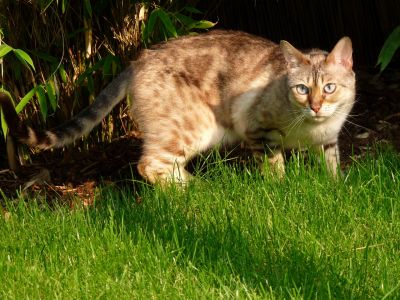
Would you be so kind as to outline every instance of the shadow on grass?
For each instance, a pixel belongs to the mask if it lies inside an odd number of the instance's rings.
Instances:
[[[335,298],[357,298],[362,297],[349,288],[349,283],[337,271],[331,263],[307,255],[301,251],[297,240],[286,240],[284,248],[275,241],[273,237],[265,233],[266,240],[256,241],[243,232],[250,228],[230,220],[229,215],[222,216],[216,215],[210,219],[198,221],[201,217],[202,211],[193,211],[193,207],[176,206],[168,194],[159,193],[155,203],[134,202],[132,197],[123,192],[108,203],[98,203],[92,217],[105,225],[104,221],[112,218],[116,230],[122,230],[134,239],[139,232],[145,233],[154,247],[160,245],[175,258],[178,266],[184,268],[191,264],[200,272],[210,274],[216,287],[229,286],[233,292],[232,279],[237,279],[248,288],[261,295],[271,293],[276,296],[313,298],[317,297],[322,299]],[[110,216],[110,208],[114,214]]]

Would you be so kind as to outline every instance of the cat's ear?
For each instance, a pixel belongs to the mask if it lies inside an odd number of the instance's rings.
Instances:
[[[350,38],[348,37],[345,37],[341,38],[327,57],[326,61],[327,63],[340,64],[347,68],[347,69],[351,69],[353,65],[352,50],[352,43]]]
[[[290,68],[295,68],[300,66],[301,65],[308,64],[310,63],[308,59],[298,50],[288,42],[283,40],[280,43],[280,47],[288,64]]]

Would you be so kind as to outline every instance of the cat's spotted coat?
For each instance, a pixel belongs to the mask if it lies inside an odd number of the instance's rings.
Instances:
[[[141,55],[107,87],[102,91],[91,106],[66,123],[45,132],[39,132],[19,122],[9,99],[2,93],[0,100],[12,135],[28,145],[45,149],[63,146],[90,132],[111,110],[114,106],[129,94],[132,99],[132,115],[143,134],[143,153],[138,165],[139,173],[152,183],[170,181],[186,182],[190,176],[185,169],[186,162],[197,154],[221,143],[246,142],[261,161],[266,157],[272,167],[281,175],[284,171],[283,150],[310,147],[324,149],[327,166],[335,175],[339,164],[338,135],[354,103],[355,95],[355,75],[352,69],[352,46],[349,37],[342,38],[330,53],[315,49],[302,53],[284,40],[278,45],[265,39],[241,32],[229,31],[213,31],[206,34],[175,39],[143,51]]]

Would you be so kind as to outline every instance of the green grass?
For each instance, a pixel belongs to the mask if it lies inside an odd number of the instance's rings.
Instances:
[[[377,155],[352,163],[342,180],[334,181],[315,165],[311,167],[294,158],[288,164],[286,179],[262,178],[253,166],[243,168],[217,161],[183,192],[173,188],[163,190],[142,184],[137,192],[107,187],[98,190],[94,207],[71,209],[61,205],[49,209],[40,198],[8,202],[9,218],[0,218],[0,299],[44,298],[49,299],[150,299],[204,299],[223,298],[280,299],[284,298],[311,299],[399,299],[400,292],[400,154],[382,149]]]

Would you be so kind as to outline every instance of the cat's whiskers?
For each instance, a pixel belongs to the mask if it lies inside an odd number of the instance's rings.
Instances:
[[[361,125],[355,123],[347,119],[346,122],[347,123],[348,123],[359,128],[361,128],[368,131],[370,131],[372,130],[368,128]]]
[[[350,115],[344,111],[340,110],[336,110],[333,116],[342,116],[347,117],[345,123],[347,123],[362,129],[367,130],[369,131],[370,129],[356,123],[350,120],[349,118],[356,116],[358,115]],[[346,129],[347,131],[347,128]]]
[[[304,114],[300,113],[301,114],[297,114],[293,120],[291,120],[290,124],[288,126],[284,127],[284,129],[288,129],[286,134],[288,135],[294,130],[301,126],[301,125],[305,119],[305,118]]]

